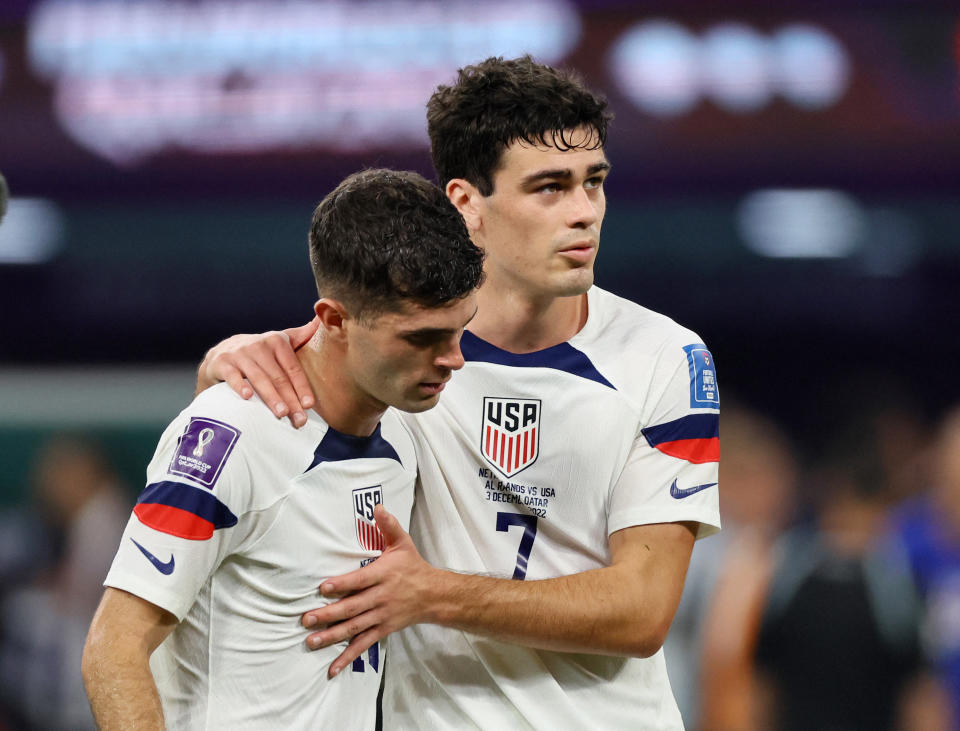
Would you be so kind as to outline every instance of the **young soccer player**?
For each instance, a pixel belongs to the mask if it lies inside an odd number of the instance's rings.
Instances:
[[[384,503],[405,522],[410,514],[416,470],[414,442],[393,408],[419,413],[435,406],[451,374],[464,364],[458,340],[476,310],[476,288],[482,277],[482,255],[470,241],[461,218],[437,187],[413,174],[373,169],[348,177],[316,208],[310,234],[310,253],[320,298],[314,307],[320,328],[296,356],[319,404],[299,431],[275,419],[263,401],[239,399],[226,385],[204,391],[167,429],[147,470],[148,484],[138,501],[105,584],[107,588],[92,624],[84,653],[83,673],[93,712],[101,729],[170,729],[373,728],[384,656],[375,643],[338,678],[327,680],[326,668],[340,651],[333,647],[318,656],[304,651],[299,616],[318,604],[317,577],[335,575],[374,561],[384,546],[373,520],[373,506]]]

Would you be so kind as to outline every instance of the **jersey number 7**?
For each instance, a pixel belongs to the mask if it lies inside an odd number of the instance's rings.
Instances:
[[[519,545],[515,569],[512,578],[521,580],[525,579],[528,562],[537,531],[538,517],[510,512],[498,512],[496,530],[502,532],[507,532],[511,526],[523,526],[523,533]]]

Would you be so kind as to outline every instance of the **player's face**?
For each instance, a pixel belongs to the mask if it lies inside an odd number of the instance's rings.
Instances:
[[[405,411],[420,412],[434,407],[453,371],[463,367],[464,361],[459,344],[464,328],[477,311],[476,294],[471,295],[439,307],[426,307],[405,302],[401,311],[384,313],[369,321],[354,321],[349,332],[348,361],[347,366],[360,396],[379,408],[393,406]]]
[[[474,232],[475,241],[486,251],[487,285],[519,288],[531,297],[571,296],[585,292],[593,284],[593,270],[605,208],[604,180],[610,168],[602,149],[575,149],[562,151],[553,146],[532,145],[520,140],[507,148],[493,177],[494,193],[480,200],[480,228]],[[567,132],[567,139],[586,148],[592,147],[595,139],[592,132],[579,129]]]

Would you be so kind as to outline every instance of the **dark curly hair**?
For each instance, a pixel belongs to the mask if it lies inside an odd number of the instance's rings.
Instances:
[[[354,317],[362,318],[400,309],[405,300],[431,307],[440,306],[469,294],[481,283],[483,254],[471,241],[462,218],[440,189],[416,173],[383,169],[369,169],[349,176],[321,201],[314,213],[309,236],[310,258],[320,296],[340,299]]]
[[[456,83],[451,86],[440,85],[427,103],[427,118],[433,163],[442,187],[452,178],[463,178],[476,186],[483,196],[493,193],[492,179],[505,149],[517,140],[554,146],[561,150],[602,148],[606,142],[607,127],[612,118],[605,99],[590,92],[576,74],[537,63],[528,55],[517,59],[489,58],[480,63],[460,69]],[[575,145],[567,133],[579,127],[590,127],[596,135]]]

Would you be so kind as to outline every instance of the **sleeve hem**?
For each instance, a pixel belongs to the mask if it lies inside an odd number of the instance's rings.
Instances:
[[[107,576],[102,585],[131,593],[171,613],[181,622],[191,605],[183,606],[182,600],[168,592],[164,591],[154,583],[141,578],[127,575],[121,576],[111,571]]]
[[[639,525],[647,525],[659,523],[672,523],[690,521],[700,523],[696,537],[697,541],[721,531],[721,524],[720,517],[716,510],[705,508],[697,509],[693,506],[685,506],[682,510],[678,508],[662,508],[658,510],[645,509],[619,515],[608,522],[608,536],[616,531]]]

